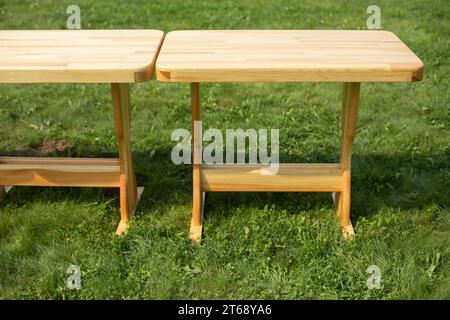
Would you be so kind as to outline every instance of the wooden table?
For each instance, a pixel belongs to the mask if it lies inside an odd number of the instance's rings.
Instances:
[[[32,186],[115,187],[120,188],[121,221],[115,233],[121,234],[126,230],[127,224],[135,209],[142,189],[138,190],[132,161],[130,137],[130,125],[131,117],[129,83],[142,82],[152,79],[154,63],[163,38],[163,32],[154,30],[54,30],[50,31],[0,31],[0,83],[110,83],[112,88],[112,100],[119,151],[119,159],[0,157],[0,199],[4,197],[7,190],[6,186]]]
[[[423,62],[393,33],[382,31],[303,31],[299,30],[279,31],[175,31],[167,34],[156,63],[157,80],[168,82],[191,82],[192,100],[192,121],[200,120],[200,100],[199,83],[204,82],[343,82],[343,89],[341,123],[341,154],[339,163],[331,164],[281,164],[277,175],[260,175],[261,166],[256,164],[212,165],[193,164],[193,204],[190,237],[194,242],[201,242],[204,192],[248,191],[311,192],[335,192],[335,202],[340,223],[345,236],[352,236],[354,232],[350,218],[350,177],[352,144],[355,134],[360,88],[360,82],[408,82],[422,80]],[[194,146],[194,158],[200,157],[198,146]],[[193,141],[197,140],[193,129]]]

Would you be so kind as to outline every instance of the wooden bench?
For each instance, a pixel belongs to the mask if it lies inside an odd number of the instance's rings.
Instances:
[[[280,164],[279,172],[275,176],[257,174],[261,166],[256,164],[214,165],[193,164],[193,204],[190,237],[194,242],[200,243],[203,222],[204,192],[245,191],[257,191],[334,192],[339,220],[345,236],[352,236],[354,232],[350,217],[350,178],[352,145],[355,134],[361,82],[408,82],[422,80],[423,62],[393,33],[382,31],[303,31],[299,30],[279,31],[241,31],[175,31],[167,34],[156,63],[157,80],[168,82],[191,82],[192,102],[192,122],[200,120],[200,82],[343,82],[341,124],[341,151],[340,162],[335,164]],[[193,147],[194,158],[200,158],[199,148]],[[193,129],[193,140],[196,145],[200,144],[195,134]]]
[[[129,83],[142,82],[152,79],[154,63],[163,38],[163,32],[154,30],[54,30],[50,31],[0,31],[0,83],[111,83],[115,128],[119,149],[119,159],[45,158],[0,157],[0,200],[8,189],[4,186],[59,186],[82,187],[120,187],[120,197],[121,219],[116,231],[117,234],[124,234],[128,223],[136,208],[142,188],[138,190],[132,161],[130,135],[131,113]]]

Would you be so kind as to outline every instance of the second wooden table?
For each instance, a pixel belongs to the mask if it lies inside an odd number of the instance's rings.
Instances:
[[[334,192],[336,196],[337,212],[345,236],[353,235],[354,231],[350,219],[350,174],[352,145],[355,134],[360,88],[360,82],[406,82],[422,80],[423,64],[417,56],[393,33],[382,31],[311,31],[294,30],[259,31],[177,31],[167,34],[156,63],[157,80],[168,82],[191,82],[192,100],[192,122],[200,120],[200,96],[199,83],[204,82],[343,82],[343,91],[341,121],[341,153],[340,162],[335,164],[281,164],[277,175],[262,175],[259,171],[262,167],[256,164],[214,165],[193,164],[193,207],[190,234],[190,238],[196,242],[200,242],[202,231],[203,204],[204,192],[240,191],[319,192]],[[194,158],[200,158],[198,148],[194,148]],[[193,129],[193,141],[197,140]]]

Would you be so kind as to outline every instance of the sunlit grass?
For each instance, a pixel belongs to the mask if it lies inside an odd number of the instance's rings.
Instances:
[[[0,298],[63,299],[120,298],[178,298],[347,299],[450,298],[449,129],[450,122],[448,81],[450,73],[448,38],[450,32],[449,7],[445,1],[405,1],[380,1],[383,29],[395,32],[425,62],[425,78],[423,82],[399,84],[363,84],[352,170],[352,218],[357,234],[353,242],[342,241],[330,194],[279,194],[251,193],[209,194],[207,198],[204,241],[201,247],[194,247],[187,241],[191,208],[191,169],[187,166],[176,166],[170,162],[171,132],[177,128],[190,128],[189,86],[151,82],[132,86],[133,122],[133,152],[139,184],[146,188],[128,235],[120,239],[113,235],[119,216],[117,192],[109,190],[84,188],[15,188],[0,205]],[[280,128],[281,161],[316,162],[338,162],[339,138],[340,84],[208,84],[202,86],[203,128]],[[83,28],[209,29],[366,29],[366,1],[127,1],[90,1],[76,1],[81,8]],[[0,85],[0,155],[41,155],[46,141],[59,141],[68,147],[63,156],[114,156],[117,151],[113,126],[109,85]],[[65,27],[66,9],[74,1],[0,1],[0,29],[60,29]],[[82,273],[82,290],[72,291],[66,287],[66,268],[72,264],[80,266]],[[368,290],[366,269],[371,265],[379,265],[382,277],[381,289]]]

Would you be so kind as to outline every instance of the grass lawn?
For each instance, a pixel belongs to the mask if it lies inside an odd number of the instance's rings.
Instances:
[[[210,193],[207,198],[203,245],[195,248],[188,240],[191,205],[191,170],[188,165],[176,166],[170,160],[172,130],[178,128],[190,129],[190,90],[188,85],[167,84],[154,81],[132,86],[133,124],[133,153],[139,185],[146,188],[127,237],[118,238],[113,234],[120,219],[117,190],[82,188],[15,188],[0,205],[0,299],[207,299],[385,299],[450,298],[450,133],[449,60],[450,8],[448,1],[380,1],[383,29],[395,32],[425,63],[425,77],[421,83],[362,84],[360,110],[353,154],[352,187],[352,219],[357,235],[353,242],[346,242],[341,237],[330,194],[296,193]],[[65,29],[66,7],[74,2],[81,7],[82,29],[144,28],[168,31],[179,29],[366,29],[368,1],[230,1],[161,0],[109,1],[104,0],[50,1],[0,0],[0,29]],[[204,128],[280,128],[281,162],[337,162],[339,155],[340,84],[300,84],[210,84],[201,86]],[[116,156],[117,149],[113,126],[109,85],[0,85],[0,155],[22,155],[90,157]],[[66,270],[70,264],[80,266],[82,274],[82,290],[69,290],[66,286]],[[370,264],[381,268],[381,288],[369,290],[366,284]]]

